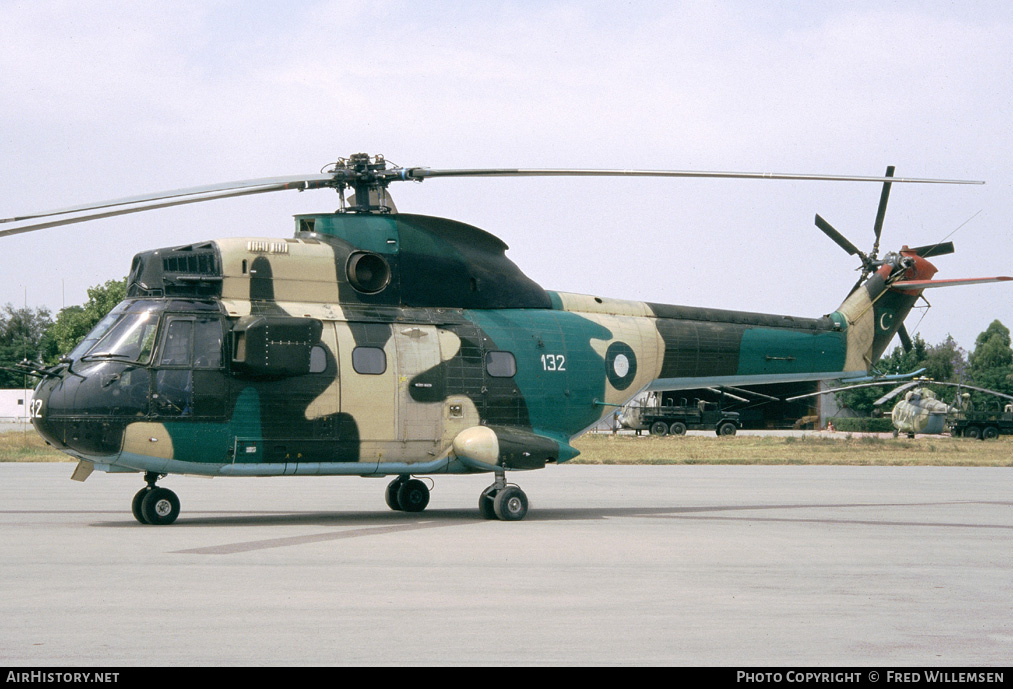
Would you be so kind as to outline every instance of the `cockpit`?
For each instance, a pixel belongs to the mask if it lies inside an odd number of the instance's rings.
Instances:
[[[216,303],[186,300],[131,299],[118,304],[62,361],[65,367],[47,376],[38,387],[35,398],[42,400],[42,408],[34,424],[52,444],[103,454],[117,451],[123,425],[142,416],[146,420],[193,418],[211,420],[224,418],[227,383],[224,367],[225,322]]]

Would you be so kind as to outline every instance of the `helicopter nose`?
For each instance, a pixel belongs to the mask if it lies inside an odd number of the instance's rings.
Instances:
[[[59,374],[47,377],[36,388],[32,410],[32,423],[37,432],[50,444],[60,450],[75,456],[107,456],[118,453],[120,449],[124,424],[117,419],[95,414],[96,410],[88,401],[100,381],[95,377],[88,377],[66,371]]]
[[[32,424],[36,430],[47,442],[61,450],[69,450],[62,436],[52,422],[53,414],[54,391],[60,389],[62,394],[62,378],[47,377],[41,381],[34,391],[32,405],[30,411]],[[57,404],[58,408],[63,405]]]

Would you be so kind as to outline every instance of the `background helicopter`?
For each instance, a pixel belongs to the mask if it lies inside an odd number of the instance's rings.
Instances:
[[[577,455],[570,441],[642,391],[827,379],[866,371],[902,327],[904,318],[925,288],[1013,279],[1007,277],[936,281],[929,258],[954,251],[949,243],[877,253],[891,184],[960,181],[894,178],[892,166],[884,177],[722,172],[549,169],[436,169],[391,167],[383,157],[355,154],[317,175],[257,179],[142,195],[5,218],[1,236],[189,203],[286,190],[336,189],[342,202],[339,212],[296,216],[295,237],[220,239],[142,252],[131,263],[127,297],[57,366],[40,370],[32,423],[50,443],[80,460],[74,478],[84,481],[93,470],[143,473],[147,484],[132,500],[133,514],[144,524],[172,524],[180,510],[178,496],[155,483],[170,472],[231,476],[292,475],[394,475],[385,495],[391,509],[420,512],[429,502],[429,488],[411,475],[488,472],[496,479],[478,498],[483,517],[520,520],[529,508],[523,490],[506,482],[506,472],[541,468]],[[453,220],[395,212],[386,187],[391,183],[445,177],[513,177],[520,176],[639,176],[882,182],[873,251],[864,254],[817,215],[817,227],[862,261],[861,277],[836,311],[818,319],[617,300],[545,290],[505,257],[506,244],[485,231]]]
[[[917,434],[941,434],[950,432],[958,419],[965,419],[974,411],[970,401],[970,394],[961,390],[974,390],[1008,400],[1013,400],[1013,396],[979,387],[965,384],[934,381],[926,378],[920,378],[899,385],[873,402],[873,406],[878,408],[902,394],[889,413],[894,429],[894,437],[902,433],[912,438]],[[787,398],[786,402],[819,395],[844,392],[853,389],[889,385],[889,382],[873,382],[856,385],[848,385],[815,393]],[[948,404],[939,398],[929,385],[956,388],[952,404]],[[995,438],[998,434],[998,430],[993,434],[973,434],[968,437]],[[994,422],[987,427],[995,427]]]

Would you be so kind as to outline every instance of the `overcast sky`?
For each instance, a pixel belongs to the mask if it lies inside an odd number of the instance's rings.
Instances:
[[[1013,156],[1013,4],[1000,2],[678,2],[278,2],[220,1],[145,3],[0,0],[0,217],[133,194],[241,179],[309,173],[353,152],[380,153],[400,165],[436,167],[559,167],[726,170],[878,175],[894,164],[897,176],[984,180],[985,186],[894,185],[883,234],[883,250],[953,240],[957,254],[934,259],[941,278],[1013,275]],[[437,180],[391,188],[399,210],[449,217],[488,229],[511,246],[508,256],[545,288],[667,303],[815,317],[835,310],[855,280],[858,264],[812,225],[818,212],[863,250],[871,249],[880,185],[864,183],[581,179]],[[125,276],[135,252],[227,236],[290,237],[295,213],[328,212],[339,205],[334,192],[281,193],[192,205],[0,239],[0,302],[52,308],[85,302],[87,287]],[[1013,328],[1013,283],[928,291],[931,310],[913,312],[906,324],[933,345],[950,333],[966,350],[995,317]]]

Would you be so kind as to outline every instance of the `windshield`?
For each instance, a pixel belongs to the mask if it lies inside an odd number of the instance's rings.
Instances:
[[[101,338],[85,355],[85,360],[106,358],[141,363],[145,363],[149,361],[154,344],[159,317],[152,309],[144,311],[124,314],[112,323],[111,328],[104,319],[93,335]],[[99,330],[107,330],[103,336]]]
[[[75,360],[79,358],[86,352],[92,348],[98,340],[102,338],[109,329],[121,316],[127,305],[126,301],[118,305],[99,322],[88,334],[67,356]]]

